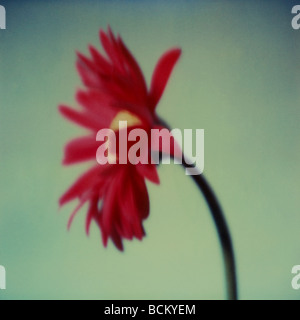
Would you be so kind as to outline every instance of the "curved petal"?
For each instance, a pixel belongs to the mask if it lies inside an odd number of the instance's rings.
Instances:
[[[110,72],[112,67],[110,63],[97,51],[97,49],[90,45],[89,48],[90,53],[94,62],[98,67],[98,68],[102,70],[106,73]]]
[[[111,238],[116,247],[119,251],[123,252],[124,250],[122,239],[121,237],[115,229],[113,229],[111,233]]]
[[[67,119],[79,125],[91,130],[98,131],[102,128],[101,124],[97,118],[87,113],[80,112],[69,107],[64,105],[60,105],[59,108],[60,113]]]
[[[75,209],[72,213],[68,221],[67,229],[69,230],[73,221],[73,220],[75,217],[77,213],[85,203],[87,200],[88,199],[84,199],[82,200],[81,200],[77,207]]]
[[[79,58],[76,63],[76,67],[79,74],[84,85],[91,88],[101,88],[101,80],[96,72],[97,68],[95,68],[93,63],[87,59],[87,58],[80,54],[81,55],[78,55]]]
[[[77,179],[75,183],[63,194],[59,201],[60,206],[62,206],[78,197],[80,198],[83,194],[89,191],[94,187],[96,183],[101,183],[102,179],[102,178],[101,174],[104,167],[105,166],[99,166],[97,165],[92,168],[85,173]]]
[[[181,49],[173,49],[166,52],[159,60],[155,68],[152,78],[150,92],[150,109],[154,110],[162,95],[167,83],[173,69],[181,54]]]
[[[107,234],[110,234],[113,227],[113,224],[117,222],[117,221],[113,219],[116,218],[117,205],[115,188],[116,184],[115,179],[116,181],[117,177],[114,177],[110,182],[110,184],[108,185],[104,195],[103,201],[102,220],[102,225],[105,230]]]
[[[150,208],[148,192],[144,178],[137,172],[135,167],[133,166],[130,171],[128,169],[122,184],[122,194],[120,195],[121,203],[121,207],[126,211],[124,211],[130,218],[132,224],[138,227],[137,232],[139,239],[143,233],[141,229],[141,224],[142,220],[148,218]]]
[[[99,129],[104,128],[109,128],[112,121],[119,111],[120,112],[122,110],[121,107],[116,107],[117,104],[113,97],[107,94],[100,91],[92,90],[86,91],[78,90],[76,94],[76,99],[88,112],[92,112],[97,119],[99,123]]]
[[[118,41],[119,45],[121,49],[125,60],[131,75],[135,81],[135,84],[138,86],[139,90],[136,90],[141,93],[141,98],[145,98],[147,94],[147,88],[143,73],[142,72],[139,65],[132,54],[131,53],[122,40],[119,36]]]
[[[138,175],[137,175],[135,179],[132,179],[133,189],[134,200],[136,205],[137,211],[139,215],[142,220],[148,218],[150,210],[150,205],[149,196],[146,184],[144,179]]]
[[[95,198],[91,199],[89,208],[87,213],[86,220],[85,231],[86,229],[86,234],[89,235],[90,227],[92,220],[96,218],[98,214],[98,203],[99,199],[97,197],[93,197]]]
[[[104,49],[108,56],[115,66],[120,71],[124,71],[124,69],[121,62],[120,52],[118,50],[115,39],[112,33],[110,27],[108,31],[109,36],[102,30],[100,30],[100,40]]]
[[[102,143],[97,141],[95,136],[83,136],[85,137],[80,137],[72,140],[66,144],[65,149],[65,154],[63,162],[64,165],[71,165],[80,162],[96,159],[96,155],[97,149]]]
[[[160,184],[160,181],[157,170],[156,165],[152,164],[142,164],[140,163],[136,165],[137,170],[141,176],[147,179],[155,184]]]

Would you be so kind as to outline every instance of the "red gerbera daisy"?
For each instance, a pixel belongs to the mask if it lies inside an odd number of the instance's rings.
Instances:
[[[78,111],[64,105],[58,107],[64,117],[91,131],[89,135],[77,138],[69,142],[65,148],[64,165],[69,165],[88,160],[96,160],[96,151],[100,144],[96,140],[96,134],[100,129],[109,128],[117,132],[119,121],[128,121],[128,132],[134,128],[142,128],[148,132],[154,128],[163,128],[156,113],[156,107],[162,95],[173,68],[181,54],[181,49],[173,49],[166,52],[159,60],[153,74],[149,91],[147,87],[144,77],[138,64],[119,36],[116,38],[109,27],[107,32],[100,30],[100,40],[105,51],[106,57],[90,46],[90,58],[78,53],[77,68],[85,88],[77,91],[76,98],[82,108]],[[149,199],[145,179],[159,185],[159,179],[155,164],[112,164],[100,165],[96,163],[92,168],[81,176],[65,193],[59,200],[61,206],[72,200],[79,198],[79,204],[69,219],[69,228],[76,213],[87,201],[89,205],[86,220],[86,231],[88,235],[92,220],[96,221],[101,230],[104,247],[110,237],[119,250],[123,250],[122,238],[132,240],[134,237],[141,240],[145,234],[142,222],[149,216]]]

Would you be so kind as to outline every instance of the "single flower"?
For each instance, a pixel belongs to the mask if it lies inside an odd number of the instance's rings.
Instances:
[[[72,140],[66,145],[63,163],[69,165],[90,160],[95,161],[94,165],[77,180],[64,194],[59,201],[61,206],[73,200],[78,199],[79,203],[69,219],[69,228],[75,215],[84,204],[88,202],[88,207],[86,219],[86,232],[89,233],[91,222],[95,221],[101,230],[104,247],[110,238],[119,250],[123,250],[123,239],[142,239],[145,234],[143,222],[149,215],[149,199],[145,180],[160,184],[155,164],[129,163],[123,164],[122,158],[127,157],[130,145],[125,146],[121,143],[122,148],[116,148],[114,154],[108,153],[117,164],[99,164],[97,151],[102,148],[104,143],[110,145],[115,139],[103,141],[101,145],[97,138],[100,129],[109,129],[119,137],[124,133],[122,126],[123,121],[127,121],[128,127],[127,136],[136,128],[142,129],[149,134],[151,129],[163,129],[164,125],[156,113],[156,107],[163,93],[174,66],[181,55],[181,49],[173,49],[168,51],[160,58],[154,70],[149,90],[147,87],[140,67],[119,36],[115,37],[109,27],[107,32],[100,31],[100,40],[105,51],[106,57],[101,54],[93,47],[89,48],[91,56],[89,59],[78,52],[77,68],[85,88],[77,91],[76,97],[82,109],[76,110],[64,105],[59,106],[60,113],[69,120],[89,130],[89,134]],[[237,299],[238,295],[235,260],[231,236],[221,207],[211,187],[202,175],[192,175],[191,177],[205,198],[215,223],[222,249],[226,274],[228,299]],[[160,142],[147,144],[147,148],[140,149],[140,158],[152,155],[151,151],[162,153],[170,153],[175,158],[181,158],[183,167],[187,169],[195,166],[187,163],[182,152],[175,142],[169,130],[162,130],[172,144],[169,151]]]
[[[89,233],[91,222],[95,221],[101,230],[103,243],[106,247],[109,237],[119,250],[123,250],[123,239],[131,240],[135,238],[141,240],[145,234],[142,221],[148,217],[150,205],[148,193],[145,181],[148,180],[159,185],[159,178],[155,164],[119,164],[109,164],[101,165],[96,162],[96,153],[100,144],[96,139],[96,135],[99,130],[108,128],[114,130],[118,136],[118,122],[127,120],[129,132],[135,128],[141,128],[148,132],[155,128],[164,128],[156,113],[156,107],[163,93],[174,66],[181,55],[181,50],[176,48],[165,52],[159,60],[153,73],[150,88],[148,89],[142,72],[137,62],[120,37],[115,37],[109,27],[107,33],[100,29],[100,40],[107,56],[98,52],[93,46],[89,46],[90,58],[78,53],[77,68],[85,88],[77,91],[76,98],[80,106],[80,111],[61,104],[59,108],[62,115],[69,120],[89,130],[89,134],[72,140],[65,146],[64,165],[70,165],[85,161],[93,160],[95,164],[76,181],[62,196],[59,201],[61,206],[73,200],[78,199],[79,203],[69,219],[69,228],[75,215],[84,204],[88,202],[88,209],[86,219],[86,232]],[[153,148],[163,152],[159,144]],[[117,159],[120,154],[116,154]]]

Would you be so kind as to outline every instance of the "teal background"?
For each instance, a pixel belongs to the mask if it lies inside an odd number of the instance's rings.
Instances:
[[[59,103],[75,105],[74,92],[81,84],[74,66],[76,50],[86,53],[89,42],[99,47],[98,30],[110,24],[114,31],[120,34],[139,62],[149,83],[156,61],[165,50],[174,46],[182,46],[183,54],[173,74],[158,108],[160,115],[174,128],[205,129],[205,174],[220,199],[231,229],[237,260],[240,295],[241,299],[300,299],[300,292],[291,288],[292,266],[300,264],[299,166],[300,32],[291,28],[293,1],[208,1],[1,1],[7,12],[7,30],[0,30],[0,262],[7,270],[7,290],[0,292],[0,299],[223,299],[225,295],[224,275],[220,249],[214,226],[204,200],[190,179],[178,165],[159,167],[161,186],[149,185],[152,212],[145,224],[147,236],[143,241],[125,242],[125,253],[119,253],[110,242],[107,249],[103,248],[97,227],[93,225],[89,239],[84,232],[85,208],[77,216],[69,233],[66,228],[69,215],[75,203],[58,210],[58,198],[88,165],[62,168],[63,145],[67,140],[84,132],[61,118],[56,110]]]

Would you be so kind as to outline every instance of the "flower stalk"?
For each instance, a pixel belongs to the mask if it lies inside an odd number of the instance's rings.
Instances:
[[[227,296],[229,300],[237,300],[238,298],[237,280],[235,259],[233,246],[231,237],[227,223],[224,215],[220,205],[217,199],[215,194],[205,178],[202,173],[198,175],[190,175],[202,193],[205,198],[215,224],[217,231],[222,250],[225,268],[226,281],[227,287]],[[193,165],[188,165],[183,156],[182,163],[183,167],[187,169],[189,168],[193,168]]]

